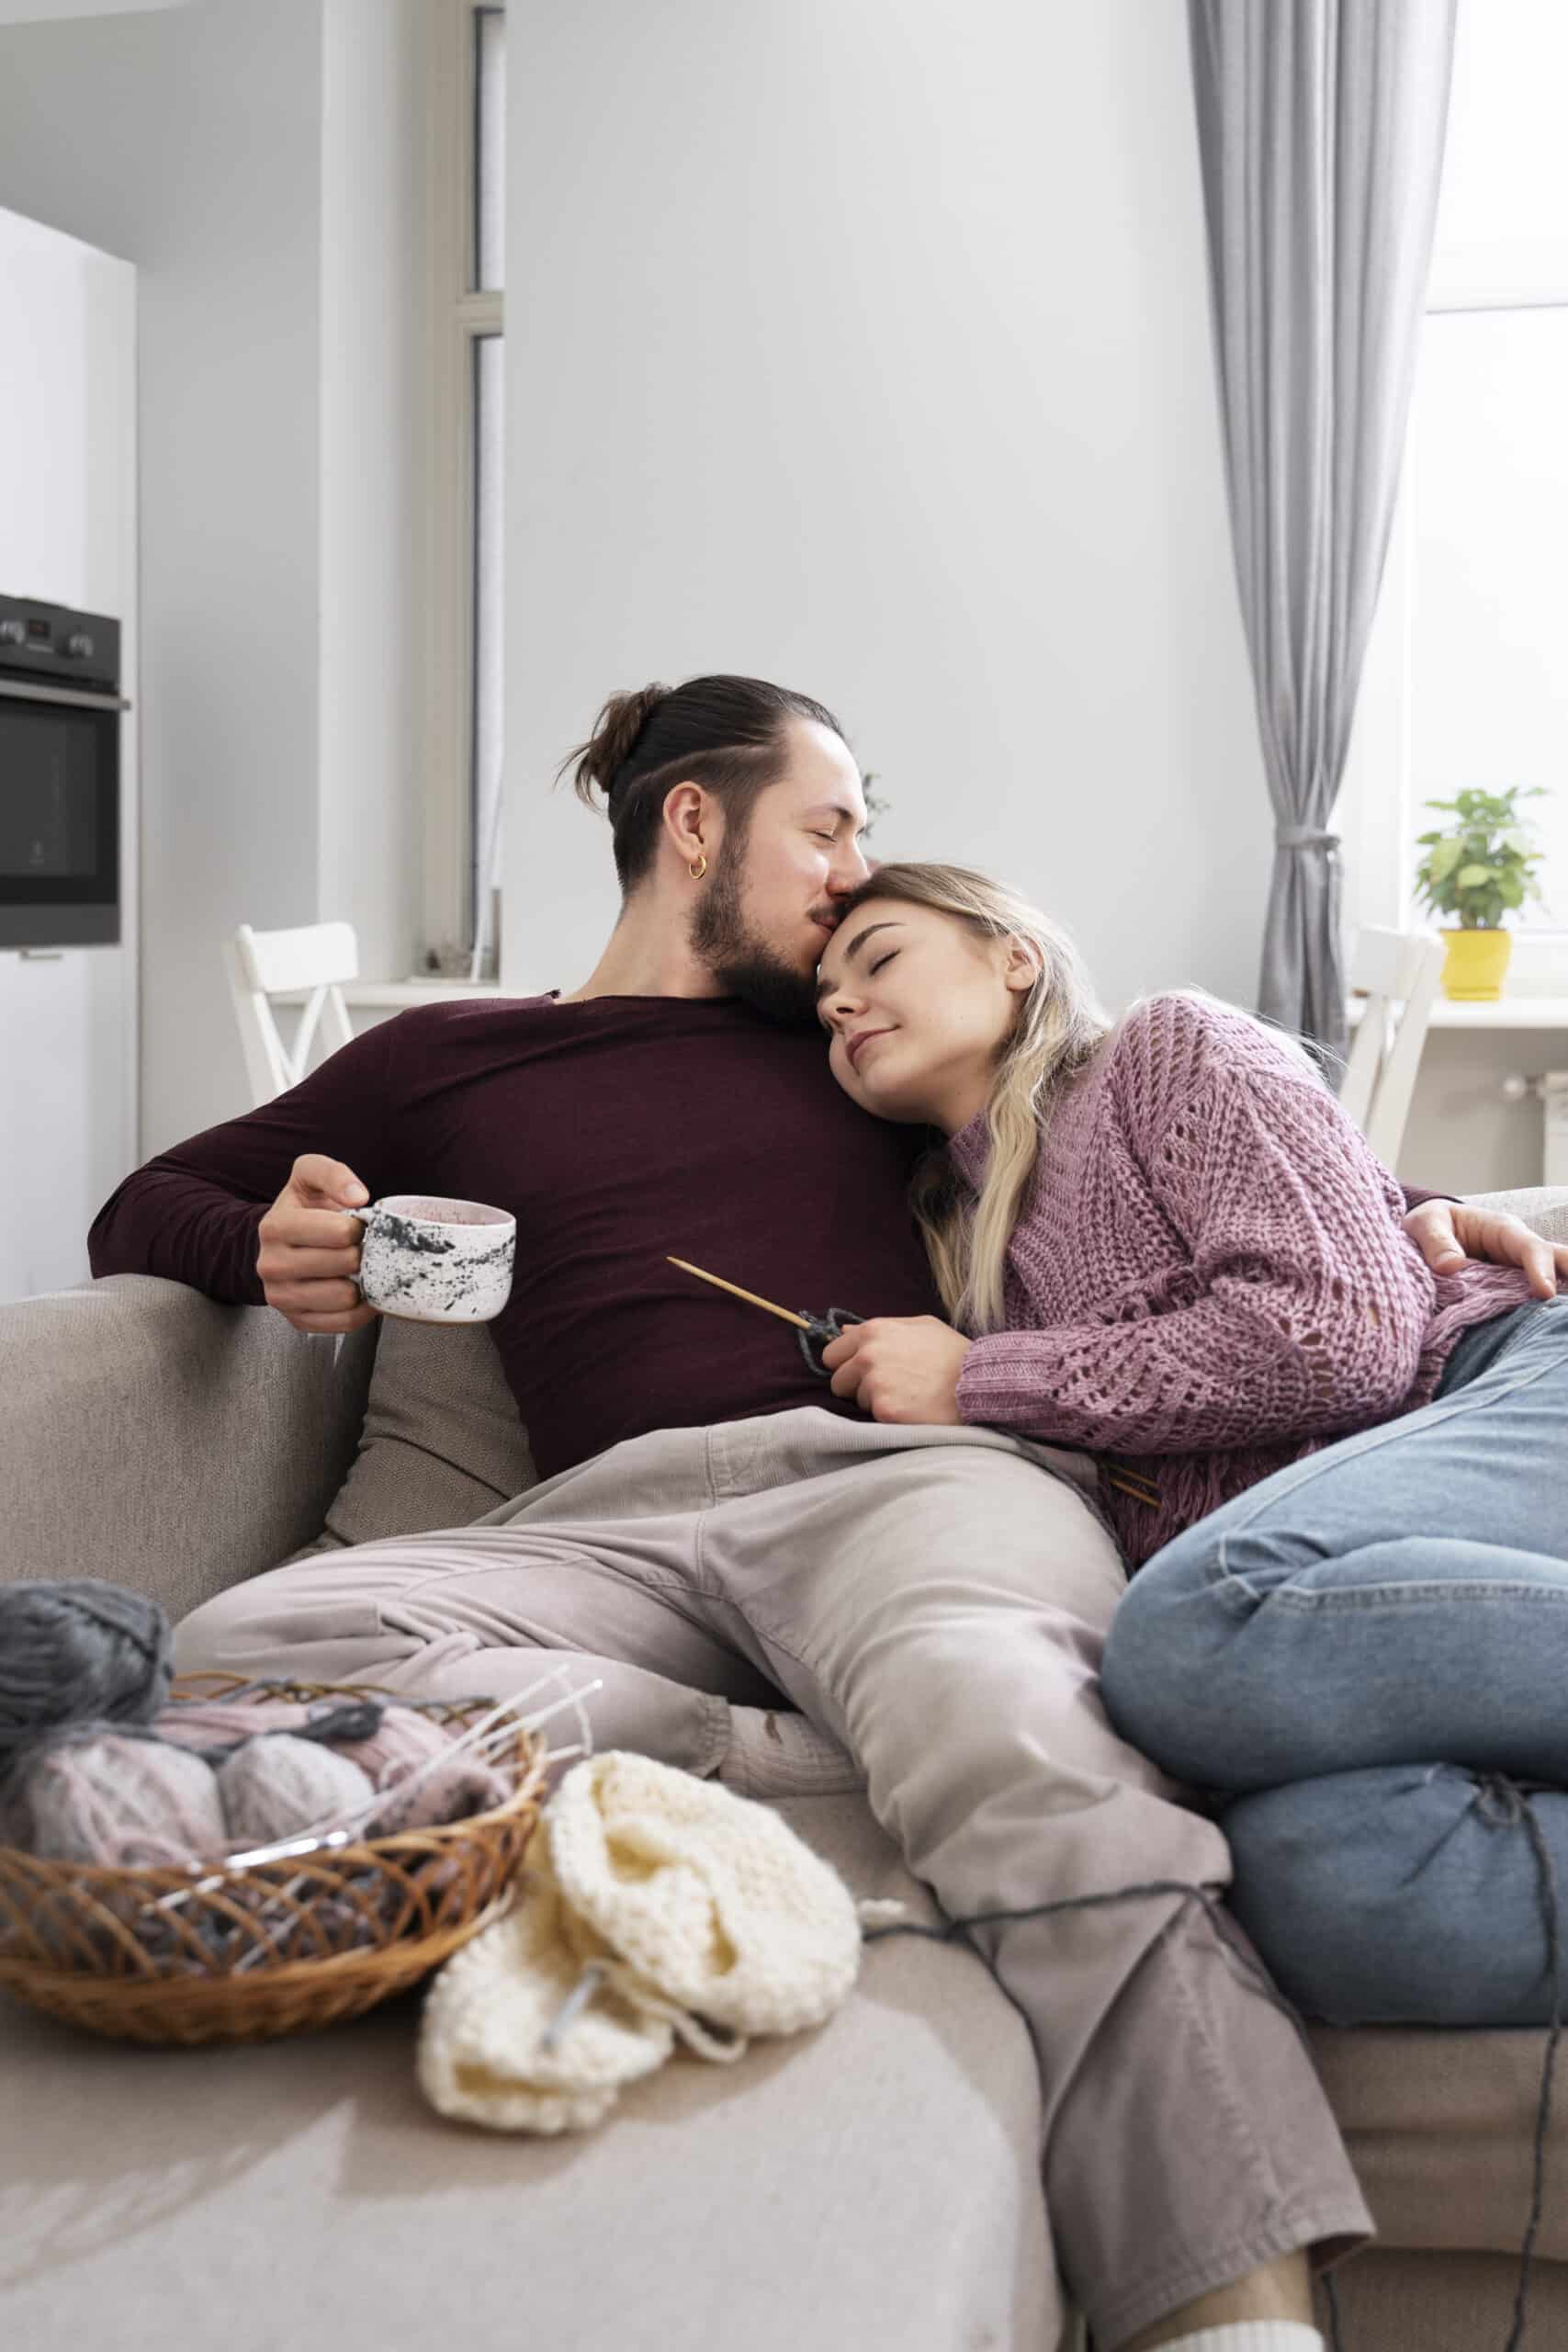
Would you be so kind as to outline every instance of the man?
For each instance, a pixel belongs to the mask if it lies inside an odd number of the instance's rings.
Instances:
[[[564,1655],[603,1679],[592,1712],[600,1746],[632,1746],[743,1789],[831,1784],[847,1751],[879,1818],[953,1917],[1023,1912],[1067,1897],[1120,1899],[983,1927],[976,1941],[1030,2022],[1042,2071],[1046,2198],[1063,2268],[1103,2348],[1216,2345],[1244,2322],[1247,2352],[1313,2343],[1305,2253],[1352,2244],[1370,2224],[1300,2039],[1197,1891],[1228,1882],[1224,1838],[1108,1727],[1092,1677],[1123,1578],[1084,1458],[976,1428],[900,1423],[895,1401],[871,1420],[835,1396],[786,1328],[673,1269],[671,1252],[788,1306],[850,1307],[896,1325],[937,1305],[903,1194],[910,1138],[862,1114],[832,1083],[811,1014],[815,967],[840,901],[865,876],[862,782],[836,721],[819,704],[757,681],[718,677],[613,698],[577,763],[580,792],[605,794],[625,904],[594,972],[569,997],[412,1012],[357,1040],[287,1096],[156,1159],[119,1189],[93,1228],[94,1271],[161,1272],[227,1299],[268,1302],[304,1331],[347,1331],[369,1317],[355,1287],[359,1227],[343,1210],[389,1191],[491,1200],[518,1216],[515,1287],[493,1329],[544,1482],[471,1528],[360,1547],[256,1578],[199,1609],[179,1630],[179,1665],[375,1682],[417,1693],[517,1692]],[[1416,1212],[1428,1256],[1455,1253],[1451,1209]],[[1477,1238],[1527,1251],[1522,1227]]]

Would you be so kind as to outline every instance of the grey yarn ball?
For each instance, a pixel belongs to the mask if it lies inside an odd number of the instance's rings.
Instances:
[[[173,1678],[172,1632],[165,1613],[155,1600],[96,1577],[0,1584],[0,1771],[29,1743],[59,1724],[87,1719],[127,1724],[147,1724],[164,1704]]]

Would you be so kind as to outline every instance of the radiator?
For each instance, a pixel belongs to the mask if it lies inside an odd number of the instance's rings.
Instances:
[[[1544,1156],[1543,1181],[1546,1185],[1568,1187],[1568,1071],[1545,1072],[1540,1083],[1544,1117]]]

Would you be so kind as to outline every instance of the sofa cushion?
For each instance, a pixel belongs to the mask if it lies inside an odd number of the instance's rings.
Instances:
[[[350,2025],[263,2045],[185,2051],[100,2042],[0,1998],[0,2105],[6,2154],[0,2259],[0,2342],[45,2352],[112,2340],[116,2352],[167,2352],[215,2333],[229,2352],[380,2352],[380,2347],[548,2346],[551,2352],[957,2352],[962,2346],[1050,2352],[1063,2319],[1037,2174],[1040,2098],[1027,2028],[978,1957],[967,1948],[899,1937],[871,1948],[853,1994],[820,2031],[757,2042],[733,2065],[678,2057],[629,2092],[595,2132],[551,2141],[451,2124],[422,2100],[413,2073],[417,2005],[402,1998]],[[860,1799],[824,1797],[780,1809],[859,1896],[900,1897],[921,1922],[936,1915]]]
[[[363,1429],[350,1470],[328,1510],[322,1534],[294,1556],[404,1534],[468,1524],[536,1483],[528,1442],[488,1327],[428,1325],[386,1316],[379,1324]]]

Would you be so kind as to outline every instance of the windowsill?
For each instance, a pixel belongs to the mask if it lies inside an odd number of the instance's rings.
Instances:
[[[1428,1025],[1438,1029],[1568,1030],[1568,995],[1506,994],[1495,1001],[1459,1001],[1438,995],[1432,1007]],[[1367,1000],[1352,997],[1348,1003],[1348,1017],[1352,1027],[1359,1023]]]

